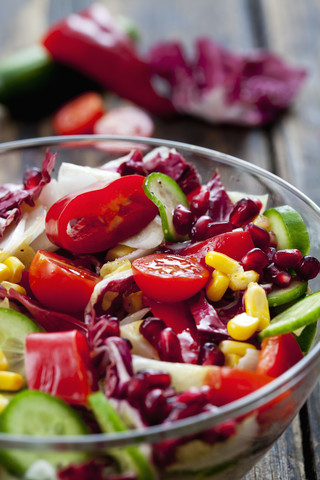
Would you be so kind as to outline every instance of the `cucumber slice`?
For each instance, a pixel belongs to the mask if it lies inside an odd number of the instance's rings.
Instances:
[[[308,281],[300,281],[296,280],[291,283],[289,287],[285,288],[277,288],[270,292],[267,296],[269,307],[276,307],[288,303],[301,297],[306,294],[308,287]]]
[[[285,206],[274,207],[265,211],[264,214],[269,220],[271,224],[271,230],[276,234],[278,243],[278,249],[289,249],[294,248],[299,249],[303,256],[308,254],[310,247],[310,242],[308,232],[305,224],[302,218],[298,212],[290,206],[284,205]]]
[[[58,435],[60,436],[88,434],[88,430],[85,424],[72,408],[67,404],[61,400],[46,393],[38,391],[25,390],[16,394],[2,413],[0,417],[0,431],[9,434],[25,434],[42,437]],[[60,468],[68,465],[86,461],[88,457],[86,453],[78,451],[67,451],[63,452],[59,451],[24,450],[14,449],[5,449],[0,451],[0,463],[10,473],[19,477],[23,476],[33,463],[40,459],[46,460],[56,468]]]
[[[26,316],[14,310],[6,308],[0,308],[0,348],[4,353],[7,358],[9,365],[9,370],[20,374],[23,376],[25,375],[24,366],[24,357],[25,339],[28,334],[38,332],[40,331],[39,327],[30,319]]]
[[[282,334],[295,331],[310,324],[317,321],[320,316],[320,291],[319,291],[305,297],[272,319],[269,326],[267,327],[259,333],[259,338],[261,339],[265,337]]]
[[[127,470],[136,472],[139,480],[152,480],[155,478],[155,474],[150,464],[145,456],[137,446],[129,446],[125,447],[111,449],[108,453],[115,458],[123,471]],[[101,392],[92,393],[88,398],[89,404],[93,411],[95,417],[101,429],[105,433],[126,431],[128,429],[116,411]]]
[[[164,236],[165,240],[175,242],[185,240],[187,237],[179,235],[176,231],[173,222],[173,213],[176,206],[180,204],[188,207],[189,203],[185,195],[178,184],[172,178],[165,174],[156,172],[153,172],[146,177],[143,186],[144,191],[148,198],[158,207],[161,219]]]
[[[301,330],[294,332],[293,333],[304,355],[305,354],[309,351],[315,336],[317,329],[317,322],[314,322],[306,326]]]

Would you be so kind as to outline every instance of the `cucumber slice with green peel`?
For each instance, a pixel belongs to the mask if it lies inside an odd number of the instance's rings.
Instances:
[[[165,174],[156,172],[153,172],[146,177],[143,186],[144,191],[148,198],[158,207],[161,219],[164,236],[165,240],[175,242],[185,240],[187,237],[179,235],[176,231],[173,222],[173,213],[176,206],[181,204],[186,207],[189,207],[189,203],[185,195],[178,184],[172,178]]]
[[[6,308],[0,308],[0,348],[7,358],[9,365],[9,370],[20,374],[24,376],[24,358],[25,338],[30,333],[35,333],[40,331],[39,327],[28,317],[14,310]]]
[[[309,235],[305,224],[300,214],[293,208],[287,205],[275,207],[265,210],[264,214],[269,220],[271,225],[271,229],[276,235],[278,243],[278,250],[287,249],[299,249],[303,256],[308,254],[310,249],[310,244]]]
[[[61,400],[46,393],[34,390],[25,390],[15,395],[0,416],[0,431],[7,434],[28,435],[44,437],[59,435],[57,436],[80,435],[89,433],[86,425],[70,406]],[[61,468],[70,464],[75,464],[83,462],[88,459],[88,454],[80,451],[52,451],[8,449],[2,449],[0,452],[0,463],[9,473],[21,478],[34,462],[40,459],[46,460],[56,468]]]
[[[277,288],[270,292],[267,296],[269,307],[275,307],[286,304],[299,298],[306,294],[308,287],[308,281],[302,281],[294,280],[289,287],[285,288]]]
[[[116,459],[123,471],[127,470],[136,472],[139,480],[152,480],[155,478],[155,474],[147,458],[146,457],[137,446],[126,446],[128,447],[114,448],[107,452]],[[97,392],[88,396],[88,400],[98,424],[104,433],[119,432],[128,430],[123,421],[107,399],[101,392]]]
[[[267,327],[259,333],[259,338],[262,339],[266,337],[292,332],[315,322],[320,318],[320,291],[319,291],[305,297],[273,318],[268,327]]]
[[[306,326],[301,330],[301,329],[297,332],[293,332],[294,335],[300,347],[302,352],[305,354],[310,350],[313,340],[314,340],[317,329],[317,322],[314,322]]]

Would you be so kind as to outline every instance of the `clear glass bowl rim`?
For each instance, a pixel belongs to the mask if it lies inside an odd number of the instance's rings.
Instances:
[[[73,449],[91,451],[142,442],[157,442],[169,438],[194,434],[232,418],[236,418],[256,409],[277,397],[301,381],[320,361],[320,341],[301,361],[275,380],[251,394],[219,408],[217,412],[201,414],[167,425],[159,425],[143,429],[107,434],[94,434],[79,436],[65,436],[39,437],[28,435],[11,435],[0,432],[0,447],[11,448],[69,450]],[[109,141],[129,142],[135,144],[145,144],[151,147],[163,146],[187,151],[189,153],[209,156],[226,165],[233,166],[252,174],[261,176],[282,187],[301,199],[305,203],[316,213],[320,221],[320,208],[307,196],[298,189],[276,175],[264,169],[239,158],[211,149],[181,142],[156,138],[113,136],[115,135],[77,135],[75,136],[50,136],[5,142],[0,143],[0,156],[10,151],[23,148],[34,147],[47,147],[77,142],[89,145],[96,142]]]

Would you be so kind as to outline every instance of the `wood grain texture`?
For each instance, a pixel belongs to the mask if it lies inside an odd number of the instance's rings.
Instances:
[[[320,5],[318,0],[307,0],[303,2],[295,2],[294,9],[291,0],[284,0],[280,2],[276,0],[261,0],[267,46],[285,57],[294,65],[305,68],[308,73],[308,77],[294,108],[280,123],[273,131],[273,139],[279,174],[293,183],[308,194],[316,203],[320,204],[320,192],[319,188],[320,174],[319,156],[320,144],[320,102],[319,87],[320,65],[320,38],[318,33],[320,29]]]

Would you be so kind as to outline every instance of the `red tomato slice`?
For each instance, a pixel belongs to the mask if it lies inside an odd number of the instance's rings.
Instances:
[[[61,135],[88,134],[93,134],[93,128],[98,119],[101,118],[105,111],[105,109],[102,96],[96,92],[86,92],[66,103],[57,110],[52,119],[52,125],[56,134]]]
[[[143,110],[134,106],[121,106],[108,111],[107,113],[95,123],[94,130],[94,134],[133,136],[139,136],[148,137],[152,136],[154,129],[154,125],[150,116]]]
[[[151,309],[153,315],[163,320],[167,326],[171,328],[177,335],[180,343],[182,357],[185,363],[197,363],[200,349],[200,341],[195,322],[186,303],[182,302],[174,303],[162,303],[154,301],[149,298],[147,302]]]
[[[291,333],[270,337],[263,339],[258,363],[256,371],[260,374],[265,374],[273,377],[277,377],[281,375],[303,358],[303,354],[297,341]]]
[[[79,268],[65,258],[50,252],[39,250],[34,257],[29,268],[29,283],[33,294],[38,299],[40,303],[51,310],[69,313],[78,312],[83,310],[87,304],[94,288],[100,277],[87,270]]]
[[[249,394],[262,387],[274,379],[273,378],[263,374],[258,374],[253,371],[228,367],[216,367],[215,369],[211,369],[206,376],[205,383],[211,387],[212,391],[212,404],[219,406],[232,402]]]
[[[204,287],[209,277],[209,271],[192,259],[176,255],[168,254],[153,254],[134,260],[132,267],[135,280],[142,292],[149,297],[161,302],[178,302],[191,297]]]
[[[208,239],[190,246],[179,253],[184,256],[192,256],[199,262],[205,265],[205,257],[208,252],[212,250],[222,253],[238,261],[240,261],[246,253],[254,247],[254,244],[250,233],[246,231],[234,231],[220,234]]]
[[[51,242],[74,253],[90,253],[103,251],[114,246],[121,241],[137,233],[149,223],[156,215],[158,210],[152,201],[147,198],[142,188],[144,177],[139,175],[131,175],[122,177],[105,186],[104,182],[99,182],[85,190],[68,195],[59,200],[49,209],[46,219],[46,233]]]
[[[79,331],[73,330],[66,332],[44,333],[29,334],[26,338],[25,355],[25,363],[28,388],[32,390],[39,390],[58,397],[71,404],[84,405],[87,403],[87,396],[93,391],[97,389],[95,380],[91,364],[89,347],[86,338]]]

